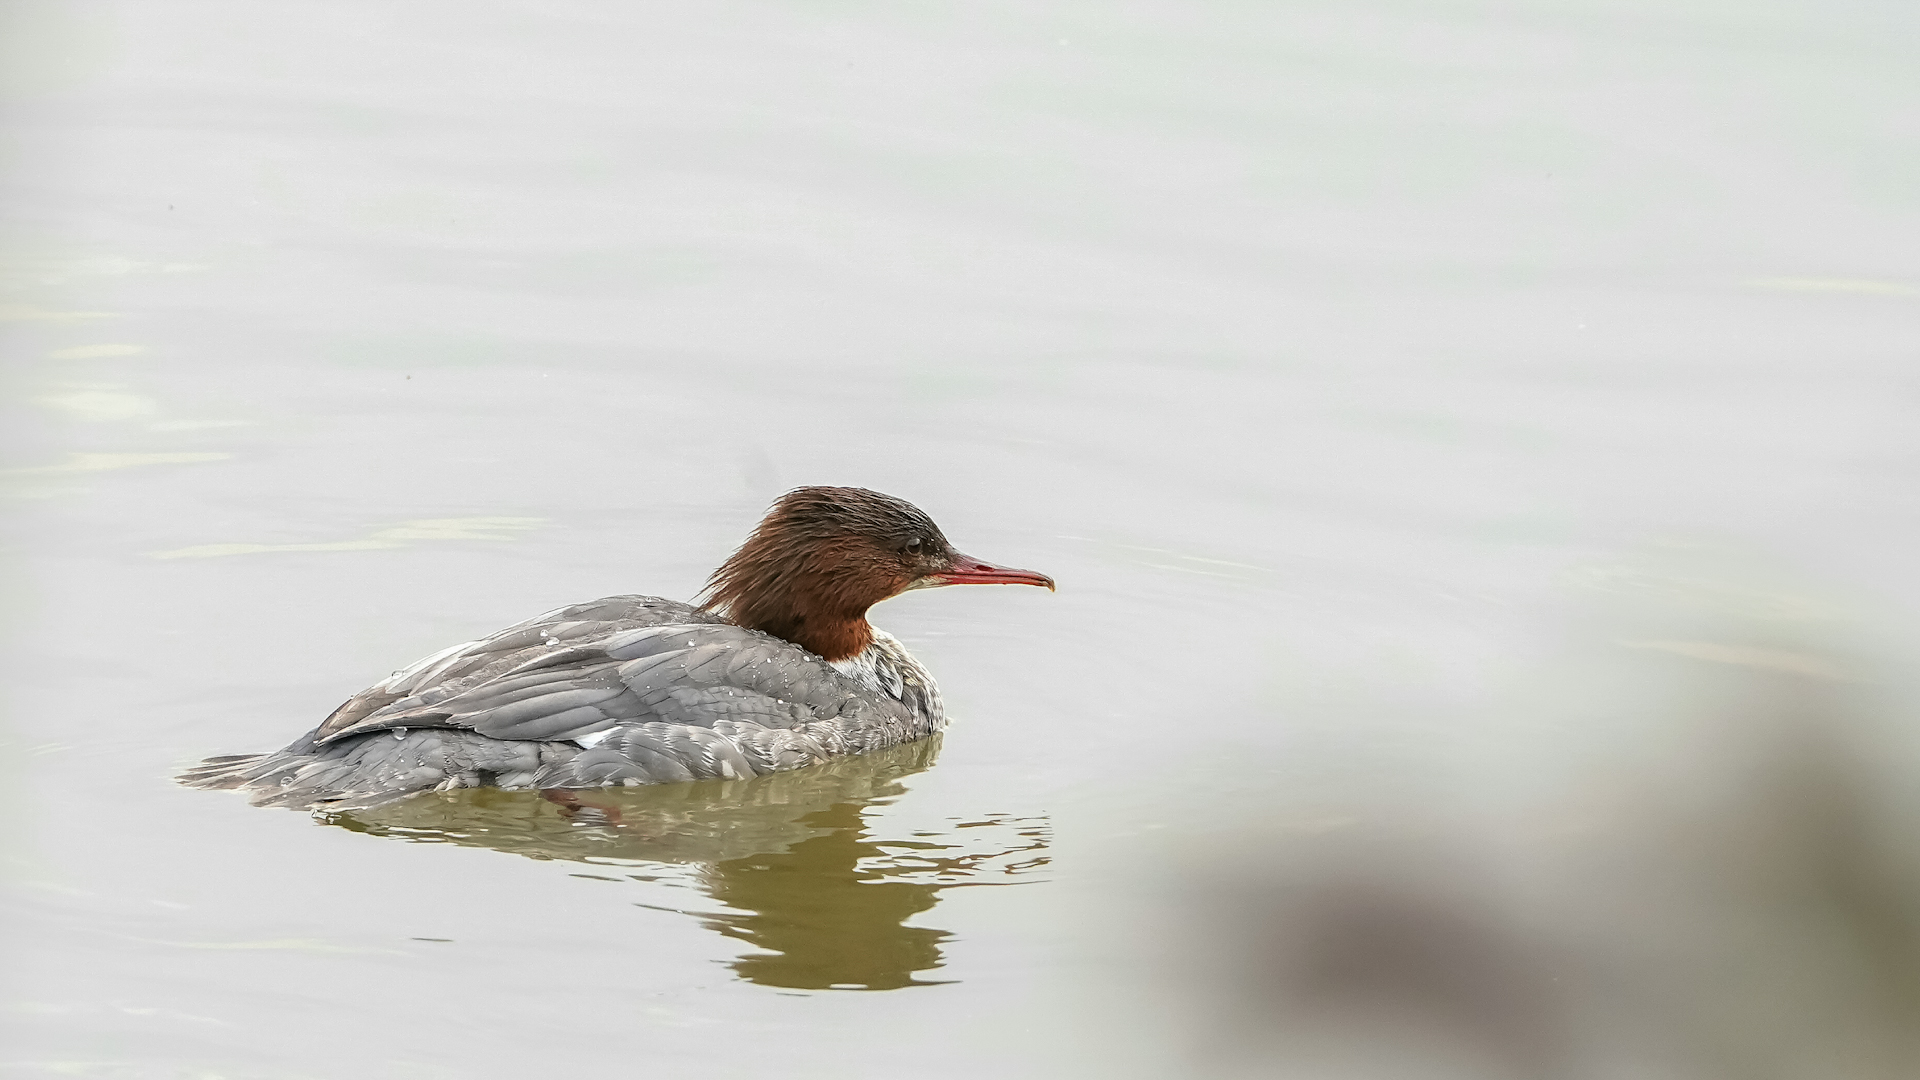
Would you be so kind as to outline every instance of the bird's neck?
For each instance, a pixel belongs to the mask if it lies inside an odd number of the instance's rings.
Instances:
[[[866,618],[867,609],[898,590],[893,582],[879,574],[860,556],[859,545],[849,539],[806,545],[785,542],[763,527],[713,575],[708,591],[708,604],[719,609],[734,623],[785,639],[832,662],[855,656],[872,644],[874,632]]]
[[[733,620],[741,625],[790,641],[830,662],[845,660],[857,656],[874,643],[874,631],[863,613],[834,615],[790,609],[785,611],[748,611],[735,614]]]

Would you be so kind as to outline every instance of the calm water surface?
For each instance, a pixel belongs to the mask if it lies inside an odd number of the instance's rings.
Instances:
[[[1150,959],[1155,888],[1205,879],[1179,856],[1257,828],[1335,829],[1406,774],[1447,777],[1520,821],[1559,804],[1570,753],[1628,763],[1669,750],[1632,671],[1758,672],[1823,685],[1895,685],[1920,595],[1920,355],[1920,94],[1909,5],[1590,3],[993,6],[989,8],[204,2],[17,4],[4,37],[5,655],[0,800],[6,814],[0,1072],[7,1076],[460,1077],[570,1068],[708,1076],[1181,1075],[1180,989]],[[949,590],[905,596],[874,613],[939,674],[955,723],[943,743],[758,781],[617,793],[571,817],[533,795],[480,791],[321,821],[171,784],[199,756],[277,747],[390,669],[560,604],[623,591],[689,597],[780,490],[802,483],[862,484],[915,500],[970,554],[1050,572],[1061,590]]]

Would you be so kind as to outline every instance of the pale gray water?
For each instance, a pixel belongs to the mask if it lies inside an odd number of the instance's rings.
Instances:
[[[1295,814],[1312,831],[1411,771],[1447,775],[1509,810],[1553,804],[1564,751],[1667,760],[1624,656],[1833,683],[1896,681],[1920,598],[1920,367],[1920,21],[1911,5],[1546,3],[894,7],[207,3],[17,4],[3,34],[8,651],[0,803],[8,817],[0,1075],[451,1078],[575,1068],[701,1076],[1173,1075],[1186,1037],[1134,927],[1139,891],[1181,871],[1169,853]],[[648,793],[600,867],[572,860],[596,835],[535,802],[418,809],[423,819],[344,829],[170,784],[198,756],[279,746],[354,691],[422,654],[568,602],[633,590],[686,598],[785,486],[860,483],[916,501],[964,551],[1053,574],[1061,590],[950,590],[906,596],[875,613],[938,674],[956,722],[931,769],[819,777],[791,794]],[[1626,683],[1565,675],[1567,652],[1625,666]],[[851,889],[893,890],[850,916]]]

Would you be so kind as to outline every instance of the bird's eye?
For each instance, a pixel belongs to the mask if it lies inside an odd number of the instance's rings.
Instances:
[[[908,553],[915,554],[920,553],[923,543],[922,538],[916,537],[906,542],[905,549]]]

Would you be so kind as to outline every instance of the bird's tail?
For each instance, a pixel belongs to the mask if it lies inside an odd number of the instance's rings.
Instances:
[[[176,777],[177,782],[189,787],[213,790],[232,790],[246,787],[253,778],[254,766],[273,755],[265,754],[240,754],[209,757]]]
[[[560,761],[579,752],[573,745],[494,740],[470,731],[441,729],[375,731],[319,746],[309,736],[282,750],[269,753],[211,757],[176,777],[179,783],[195,788],[246,791],[253,805],[319,810],[360,809],[395,801],[424,790],[483,786],[528,787]]]

